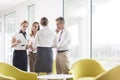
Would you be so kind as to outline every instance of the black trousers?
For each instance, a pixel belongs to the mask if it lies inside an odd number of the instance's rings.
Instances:
[[[13,66],[14,66],[24,71],[27,71],[27,64],[28,66],[27,57],[27,51],[25,50],[14,50],[13,57]]]

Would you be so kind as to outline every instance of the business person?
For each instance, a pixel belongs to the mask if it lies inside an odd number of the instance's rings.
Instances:
[[[39,23],[38,22],[34,22],[32,25],[30,36],[29,45],[30,45],[32,46],[28,49],[29,55],[28,53],[29,60],[28,58],[29,62],[29,67],[31,72],[34,72],[34,66],[35,68],[34,64],[35,66],[36,54],[37,50],[35,49],[34,51],[33,46],[33,45],[35,38],[36,34],[40,29]]]
[[[21,26],[19,32],[15,32],[13,36],[12,37],[12,48],[14,48],[13,57],[13,66],[14,66],[22,70],[27,71],[27,54],[26,49],[30,47],[28,44],[27,46],[28,42],[28,34],[27,36],[26,31],[28,27],[28,23],[25,19],[21,24]]]
[[[69,56],[69,50],[71,39],[69,30],[65,27],[65,21],[63,17],[58,17],[56,20],[56,24],[57,28],[56,31],[58,34],[57,49],[56,64],[57,74],[68,74],[69,70],[69,61],[68,56],[69,58],[68,54]]]
[[[34,44],[34,48],[38,47],[37,48],[37,57],[35,65],[35,73],[36,71],[39,75],[40,72],[47,72],[45,73],[50,74],[52,71],[53,58],[53,54],[52,47],[53,46],[56,35],[54,31],[52,31],[49,27],[51,26],[48,26],[48,19],[46,17],[42,17],[40,22],[43,28],[42,30],[38,31],[37,35],[36,36]]]

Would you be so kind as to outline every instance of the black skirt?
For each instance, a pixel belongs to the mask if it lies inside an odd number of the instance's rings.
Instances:
[[[26,50],[14,50],[13,57],[13,66],[14,66],[24,71],[27,71],[27,63],[28,65],[27,60],[27,54]]]
[[[52,68],[53,58],[53,52],[51,47],[39,47],[37,50],[36,58],[37,56],[37,58],[35,62],[35,72],[39,73],[40,72],[52,72]]]

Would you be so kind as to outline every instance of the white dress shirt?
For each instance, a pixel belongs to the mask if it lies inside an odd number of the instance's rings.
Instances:
[[[71,38],[69,30],[66,28],[65,28],[59,32],[58,34],[58,38],[57,42],[58,40],[57,45],[58,51],[67,50],[69,50],[71,41]],[[61,37],[60,41],[59,42],[60,35]],[[62,33],[61,35],[61,31],[63,31]]]
[[[50,27],[47,26],[43,27],[43,29],[38,31],[36,35],[34,44],[33,45],[34,48],[41,47],[52,47],[54,44],[56,36],[56,33],[50,29],[48,28]],[[38,47],[38,45],[39,45],[39,46]]]
[[[26,46],[28,43],[28,37],[26,33],[26,40],[22,33],[18,32],[15,32],[13,35],[13,36],[16,40],[20,40],[21,42],[22,43],[18,43],[14,48],[13,46],[14,50],[26,50]]]

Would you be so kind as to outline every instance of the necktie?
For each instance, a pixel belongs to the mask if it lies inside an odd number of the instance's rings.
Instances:
[[[61,31],[58,41],[59,43],[61,40],[61,39],[63,31]]]
[[[62,38],[63,31],[61,31],[58,39],[58,43],[61,41],[61,36]],[[59,47],[57,45],[57,51],[59,51]],[[59,45],[60,44],[58,44],[58,45]]]

